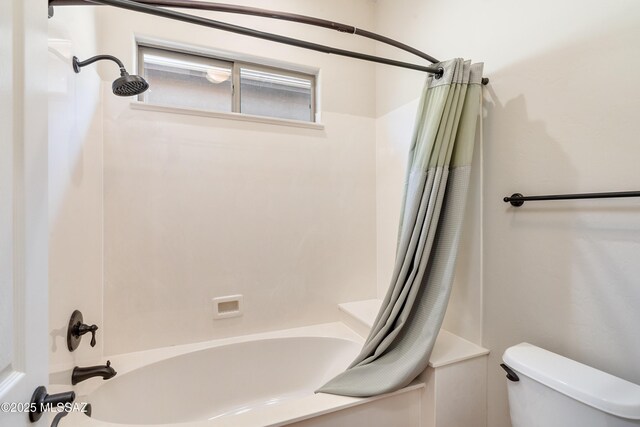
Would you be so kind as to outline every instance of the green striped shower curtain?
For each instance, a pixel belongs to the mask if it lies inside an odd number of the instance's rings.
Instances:
[[[410,147],[395,266],[389,288],[370,333],[360,353],[347,369],[320,388],[318,392],[352,396],[370,396],[393,391],[406,386],[427,367],[430,355],[443,320],[451,290],[468,189],[476,126],[482,98],[481,80],[483,67],[458,58],[439,64],[445,71],[441,78],[428,77],[419,105],[412,143]]]

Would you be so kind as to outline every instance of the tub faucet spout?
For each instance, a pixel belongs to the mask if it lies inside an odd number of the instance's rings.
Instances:
[[[100,376],[105,380],[109,379],[115,376],[117,373],[111,366],[110,361],[107,361],[107,365],[101,365],[81,368],[76,366],[72,372],[72,385],[76,385],[78,383],[86,380],[93,377]]]

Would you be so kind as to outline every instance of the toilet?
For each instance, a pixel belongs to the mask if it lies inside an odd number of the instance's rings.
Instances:
[[[508,395],[512,427],[640,427],[640,386],[530,344],[523,343],[507,349],[504,354],[502,367],[507,372],[508,384]]]

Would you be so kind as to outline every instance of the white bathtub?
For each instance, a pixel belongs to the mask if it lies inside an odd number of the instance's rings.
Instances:
[[[146,426],[233,427],[279,426],[299,422],[378,399],[361,399],[313,393],[323,383],[344,369],[354,359],[362,344],[363,339],[341,322],[165,348],[110,357],[112,365],[118,372],[118,376],[106,381],[95,377],[76,386],[77,402],[89,402],[92,406],[92,419],[80,413],[72,413],[61,421],[61,425],[84,427]],[[52,379],[67,378],[69,371],[52,374]],[[51,392],[66,389],[64,385],[52,385]]]

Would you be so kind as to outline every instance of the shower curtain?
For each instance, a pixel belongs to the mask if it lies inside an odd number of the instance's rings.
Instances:
[[[430,355],[443,320],[451,290],[469,180],[476,125],[482,98],[481,83],[483,65],[460,59],[454,59],[440,64],[446,70],[441,78],[429,76],[421,97],[409,156],[397,247],[396,260],[391,283],[370,333],[360,353],[347,369],[320,388],[317,392],[363,397],[394,391],[407,385],[427,367]]]

